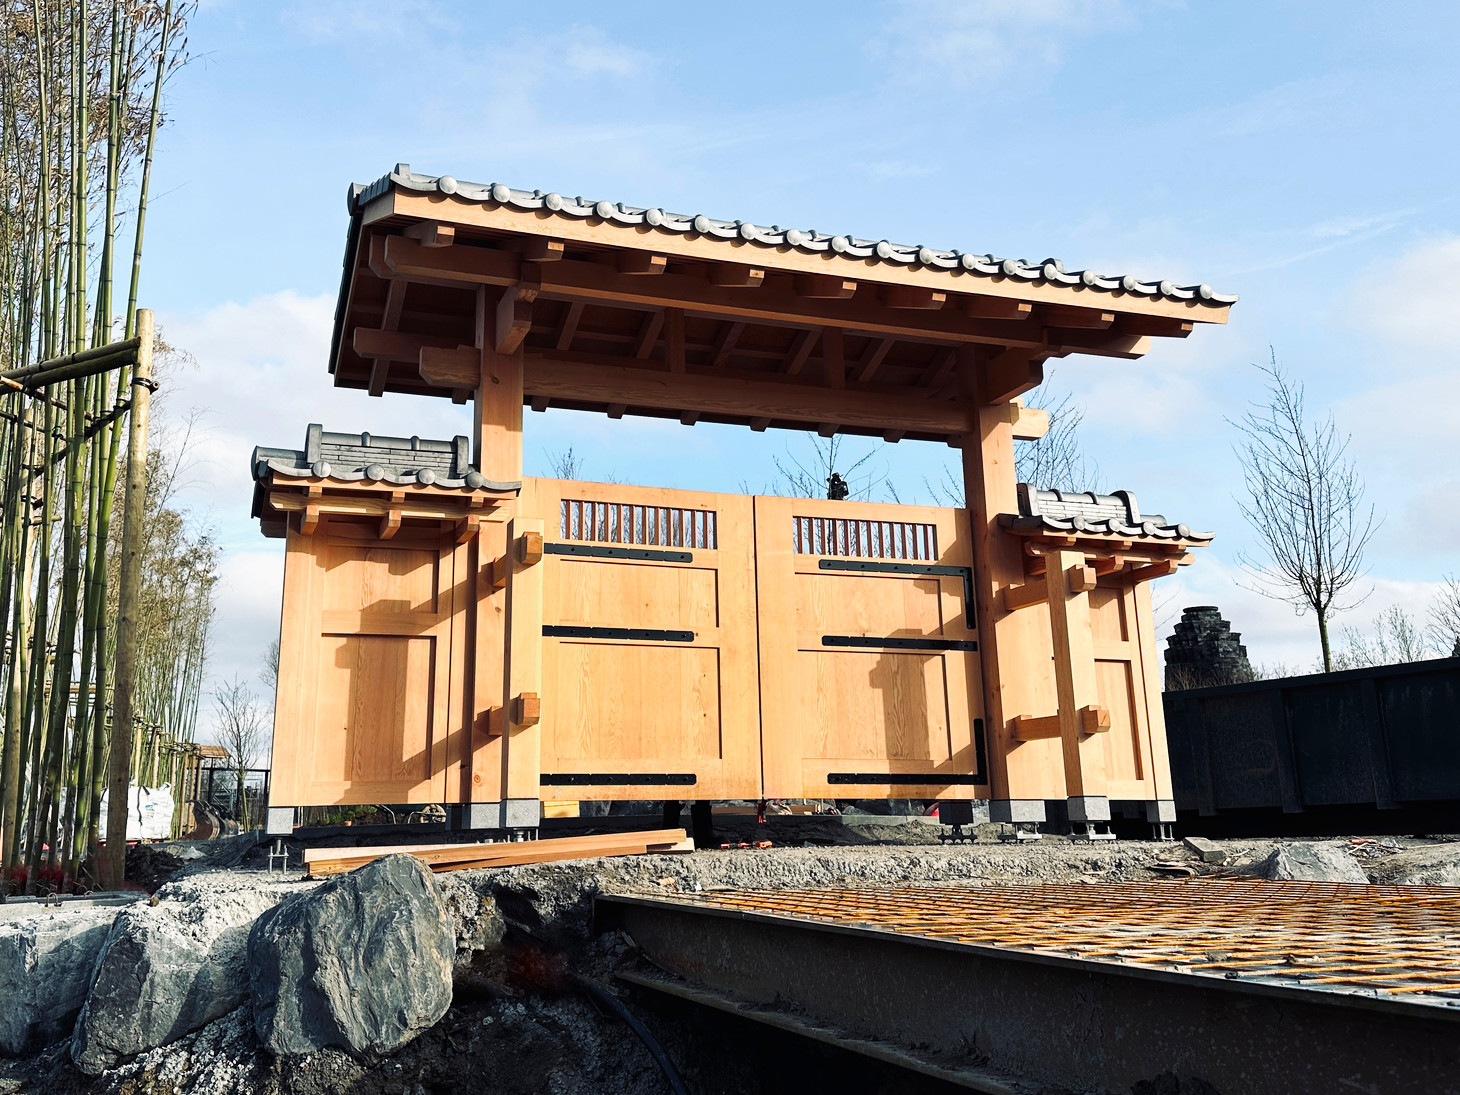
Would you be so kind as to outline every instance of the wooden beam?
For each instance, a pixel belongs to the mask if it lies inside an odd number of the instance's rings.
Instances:
[[[419,519],[458,522],[473,514],[467,504],[447,505],[438,498],[417,500],[407,498],[402,504],[372,496],[347,496],[331,495],[312,498],[308,495],[277,489],[268,494],[269,505],[281,513],[299,513],[316,528],[322,514],[336,514],[345,516],[384,518],[390,516],[393,509],[398,509],[403,519]]]
[[[645,229],[604,222],[598,218],[546,217],[541,211],[453,198],[444,200],[440,194],[395,189],[372,202],[361,218],[367,226],[391,217],[438,219],[449,216],[454,223],[509,235],[550,235],[603,249],[640,245]],[[655,237],[655,248],[674,259],[703,264],[727,260],[744,261],[750,256],[773,273],[806,274],[846,273],[854,278],[869,265],[863,260],[807,253],[794,248],[764,248],[692,233],[667,233]],[[909,264],[884,263],[874,267],[878,282],[919,285],[982,296],[1012,298],[1039,303],[1084,303],[1083,298],[1106,298],[1087,289],[1007,278],[963,274]],[[1175,317],[1207,323],[1224,323],[1231,307],[1198,300],[1178,301],[1156,296],[1108,294],[1113,305],[1118,299],[1121,309],[1132,313]]]
[[[621,403],[612,403],[607,406],[606,411],[607,416],[611,419],[617,420],[622,418],[626,412],[627,406]]]
[[[455,540],[459,545],[467,542],[479,533],[483,519],[481,514],[471,512],[459,520],[456,525]]]
[[[458,389],[473,389],[481,382],[481,352],[473,347],[459,347],[450,349],[435,347],[422,347],[419,352],[418,371],[423,380],[435,387]]]
[[[971,318],[1014,321],[1024,320],[1031,316],[1034,307],[1031,303],[1009,298],[977,296],[968,297],[962,309],[963,314]]]
[[[843,390],[846,386],[846,366],[844,348],[844,334],[840,328],[830,327],[823,330],[821,339],[824,382],[828,388]]]
[[[357,354],[365,358],[381,358],[394,361],[417,361],[423,348],[429,347],[454,349],[461,344],[460,338],[430,336],[360,327],[356,327],[353,332],[352,345]]]
[[[891,444],[899,443],[905,435],[905,431],[897,430],[885,430],[882,435],[884,441]]]
[[[473,439],[474,465],[485,478],[498,482],[516,482],[522,478],[523,355],[520,341],[511,353],[495,349],[510,339],[504,337],[503,325],[516,323],[516,290],[511,286],[495,301],[490,287],[482,286],[477,292],[475,315],[475,345],[480,348],[480,362],[477,375]]]
[[[400,507],[392,507],[387,511],[386,515],[381,518],[377,535],[380,540],[387,540],[392,539],[400,528],[402,523],[402,513]],[[392,501],[398,496],[393,495]]]
[[[676,411],[697,411],[704,415],[776,419],[816,425],[835,422],[842,426],[938,435],[963,433],[969,429],[969,409],[966,403],[937,401],[885,391],[835,390],[816,385],[754,380],[697,369],[674,375],[663,370],[563,361],[528,352],[525,358],[525,392],[575,402],[598,402]]]
[[[895,344],[895,340],[883,338],[870,340],[857,366],[857,379],[861,382],[867,382],[873,379],[890,349]]]
[[[545,397],[532,397],[528,404],[534,412],[541,413],[546,411],[550,405],[550,400]]]
[[[1063,356],[1072,353],[1084,353],[1135,360],[1149,352],[1151,345],[1150,337],[1109,331],[1054,331],[1045,328],[1050,335],[1050,352]]]
[[[541,711],[540,697],[534,692],[526,692],[516,696],[513,702],[512,721],[515,726],[522,727],[528,727],[536,724],[540,721]]]
[[[617,268],[619,273],[629,275],[656,275],[665,273],[667,269],[667,259],[664,255],[638,251],[625,251],[618,255]]]
[[[381,321],[381,329],[394,331],[398,329],[409,282],[405,279],[392,279],[388,284],[387,297]]]
[[[374,358],[371,363],[368,394],[373,397],[381,397],[388,381],[391,361],[387,358]]]
[[[805,274],[796,276],[793,283],[797,295],[809,299],[850,299],[855,293],[858,285],[856,281],[833,275]]]
[[[1176,572],[1181,561],[1177,559],[1167,559],[1136,568],[1129,572],[1125,577],[1126,581],[1134,584],[1170,575]]]
[[[1017,323],[969,319],[950,309],[918,315],[872,302],[850,300],[857,283],[830,275],[798,275],[809,279],[810,295],[765,289],[752,294],[712,285],[705,279],[670,273],[651,278],[621,275],[604,264],[567,259],[540,266],[541,292],[553,298],[615,304],[645,308],[682,307],[691,314],[794,327],[834,325],[849,331],[927,342],[967,342],[1046,349],[1038,328]],[[393,235],[382,240],[381,276],[407,277],[436,284],[508,285],[519,281],[524,264],[516,253],[463,245],[444,250],[425,250],[414,241]]]
[[[670,372],[683,373],[685,369],[685,318],[683,308],[666,308],[664,312],[665,336],[665,356]]]
[[[646,360],[651,356],[653,348],[657,343],[660,331],[664,323],[664,311],[655,311],[646,314],[642,322],[638,336],[634,346],[634,358],[641,360]]]
[[[565,256],[565,245],[563,241],[547,237],[522,237],[511,245],[522,257],[524,262],[553,262],[562,260]]]
[[[721,329],[712,348],[710,359],[711,366],[717,368],[723,366],[729,358],[746,326],[744,321],[733,321],[724,325]]]
[[[883,304],[892,308],[937,310],[943,308],[947,298],[947,293],[924,287],[901,285],[882,286],[880,297]]]
[[[785,375],[797,375],[802,370],[822,332],[817,328],[802,331],[793,337],[791,350],[785,361],[784,370]]]
[[[826,438],[834,437],[840,428],[839,425],[832,423],[822,423],[817,425],[817,432],[819,436]]]
[[[1014,739],[1021,742],[1056,738],[1060,738],[1060,720],[1058,715],[1036,717],[1027,715],[1019,715],[1012,720],[1011,727]]]
[[[708,279],[711,285],[723,287],[758,288],[764,283],[765,269],[744,264],[728,263],[718,263],[709,266]]]
[[[1102,330],[1111,327],[1115,320],[1115,314],[1111,312],[1104,312],[1096,308],[1086,308],[1062,305],[1042,304],[1037,314],[1037,320],[1045,326],[1072,329]]]
[[[405,237],[418,241],[423,247],[434,248],[442,248],[452,246],[455,241],[456,227],[452,225],[431,221],[423,221],[406,226],[403,233]]]
[[[987,404],[999,404],[1007,402],[1039,385],[1043,380],[1043,361],[1025,350],[1009,350],[979,364],[977,389],[980,402]]]
[[[958,347],[947,347],[937,351],[931,362],[924,370],[918,381],[919,387],[936,391],[946,387],[953,378],[955,366],[958,360]]]
[[[520,280],[523,261],[517,253],[472,246],[427,249],[414,239],[403,236],[385,236],[382,243],[384,265],[397,276],[412,276],[462,282],[470,284],[504,286]]]
[[[754,417],[749,420],[749,428],[754,432],[764,432],[768,427],[771,421],[770,417]]]
[[[517,561],[523,566],[533,566],[541,562],[544,552],[544,538],[541,531],[530,530],[524,532],[516,538],[514,548]]]
[[[1002,603],[1005,610],[1011,612],[1037,604],[1047,603],[1047,592],[1044,578],[1027,581],[1022,585],[1005,587],[1002,592]]]
[[[562,351],[571,349],[571,344],[578,328],[585,305],[583,301],[574,301],[569,304],[565,317],[556,334],[554,341],[555,349]]]
[[[688,411],[681,414],[680,419],[681,424],[687,426],[694,426],[698,421],[701,413],[697,411]]]

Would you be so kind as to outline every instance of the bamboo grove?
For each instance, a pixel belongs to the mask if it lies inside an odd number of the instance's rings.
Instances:
[[[194,4],[181,0],[0,0],[0,346],[0,611],[4,618],[0,694],[3,746],[0,757],[0,898],[9,884],[47,888],[95,881],[101,800],[107,781],[117,649],[118,537],[126,500],[118,465],[124,461],[133,376],[125,367],[37,382],[36,365],[137,337],[139,284],[150,179],[165,80],[186,58],[185,26]],[[137,640],[133,770],[137,782],[165,783],[179,742],[191,740],[217,559],[210,541],[190,541],[182,516],[167,507],[165,459],[152,452],[147,497],[136,499],[147,522]]]

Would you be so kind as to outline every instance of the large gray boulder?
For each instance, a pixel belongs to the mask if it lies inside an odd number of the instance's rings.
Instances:
[[[140,1053],[170,1043],[239,1008],[249,991],[246,939],[256,919],[298,889],[297,885],[220,872],[191,878],[161,887],[152,903],[133,906],[116,917],[102,947],[90,993],[74,1029],[71,1051],[73,1060],[83,1072],[95,1076]]]
[[[332,1046],[364,1058],[391,1053],[436,1023],[450,1007],[455,936],[431,872],[413,857],[394,854],[325,883],[311,893],[290,898],[260,918],[249,936],[248,951],[256,1030],[261,1041],[276,1055],[307,1055]]]
[[[1372,862],[1368,867],[1372,881],[1386,884],[1460,886],[1460,843],[1453,842],[1444,844],[1411,848]]]
[[[1333,843],[1292,843],[1279,846],[1265,859],[1253,867],[1250,872],[1270,880],[1282,880],[1367,883],[1369,880],[1362,867],[1348,851],[1346,846]]]
[[[0,924],[0,1055],[19,1056],[66,1036],[83,1005],[95,964],[117,909],[105,906],[36,914]]]

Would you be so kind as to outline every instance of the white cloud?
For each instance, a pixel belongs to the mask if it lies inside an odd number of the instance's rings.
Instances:
[[[1453,368],[1460,343],[1460,293],[1455,292],[1460,280],[1460,236],[1448,236],[1422,242],[1397,259],[1381,264],[1359,281],[1350,306],[1357,325],[1379,335],[1403,357],[1422,350],[1430,367]],[[1418,362],[1406,361],[1411,368]],[[1441,356],[1429,359],[1429,353]]]
[[[1240,103],[1216,111],[1219,133],[1229,137],[1247,137],[1332,119],[1342,114],[1337,109],[1354,94],[1353,80],[1345,76],[1326,76],[1292,81],[1264,90]]]
[[[961,84],[989,81],[1017,71],[1023,86],[1043,86],[1062,62],[1068,40],[1080,34],[1122,28],[1131,22],[1126,4],[1103,0],[896,0],[880,37],[868,46],[872,55],[895,60],[899,76],[914,82],[931,76]]]

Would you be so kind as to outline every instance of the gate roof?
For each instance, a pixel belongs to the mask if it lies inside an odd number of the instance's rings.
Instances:
[[[991,378],[1013,359],[1016,375],[980,394],[993,403],[1029,388],[1043,359],[1076,353],[1139,358],[1155,337],[1186,337],[1197,323],[1224,323],[1234,298],[1207,287],[1067,270],[1054,258],[1039,263],[809,230],[787,229],[424,175],[399,164],[392,173],[350,192],[351,221],[330,361],[337,386],[467,398],[481,375],[477,346],[478,290],[506,296],[498,312],[497,351],[524,350],[524,400],[540,411],[548,406],[703,420],[937,439],[957,437],[971,426],[957,377],[961,363],[976,363]]]

